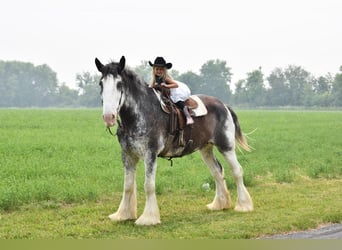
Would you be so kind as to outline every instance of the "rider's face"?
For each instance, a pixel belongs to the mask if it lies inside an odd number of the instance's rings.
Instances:
[[[164,72],[164,68],[162,67],[156,67],[156,70],[155,71],[157,76],[162,76]]]

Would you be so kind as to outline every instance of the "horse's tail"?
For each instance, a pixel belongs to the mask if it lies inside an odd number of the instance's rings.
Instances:
[[[249,152],[253,151],[251,150],[253,149],[249,146],[246,138],[242,132],[238,119],[238,118],[235,112],[228,106],[227,107],[232,116],[235,127],[235,139],[238,145],[239,146],[245,150]]]

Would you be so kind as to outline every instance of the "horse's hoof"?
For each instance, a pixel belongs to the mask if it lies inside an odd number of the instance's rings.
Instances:
[[[137,220],[136,220],[135,224],[137,225],[144,226],[149,226],[156,225],[161,223],[160,219],[158,218],[152,219],[154,218],[147,218],[141,217]]]
[[[228,194],[225,196],[220,197],[215,197],[212,203],[206,205],[209,210],[218,210],[229,209],[231,206],[231,200],[229,195]]]
[[[248,205],[242,206],[238,204],[237,204],[234,209],[235,211],[242,212],[249,212],[254,210],[253,205],[254,204],[250,204]]]
[[[114,213],[108,216],[110,220],[115,221],[122,221],[136,219],[136,217],[132,216],[124,216],[121,214],[117,212],[115,213]]]
[[[214,202],[206,205],[208,209],[213,211],[217,210],[221,210],[230,208],[230,205],[227,203],[223,205],[219,205],[221,204],[215,203]]]

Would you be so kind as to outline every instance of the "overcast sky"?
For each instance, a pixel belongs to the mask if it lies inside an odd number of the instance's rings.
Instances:
[[[324,75],[328,72],[337,73],[342,63],[342,0],[336,0],[172,0],[166,1],[155,0],[0,0],[0,60],[14,60],[31,62],[36,65],[47,64],[56,72],[60,82],[65,82],[70,86],[74,85],[76,73],[85,71],[96,72],[93,58],[98,57],[103,63],[113,59],[117,61],[125,54],[127,64],[133,67],[141,64],[142,60],[154,60],[156,56],[163,56],[167,61],[173,63],[173,68],[183,73],[189,70],[198,73],[201,66],[210,59],[223,59],[232,70],[234,83],[238,80],[246,77],[246,73],[254,70],[261,66],[263,72],[267,75],[276,67],[285,67],[290,64],[298,65],[317,76]]]

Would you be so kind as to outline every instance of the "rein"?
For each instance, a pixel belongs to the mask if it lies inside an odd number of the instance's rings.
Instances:
[[[110,128],[111,127],[107,127],[107,129],[106,129],[112,136],[116,136],[116,134],[113,134]]]

